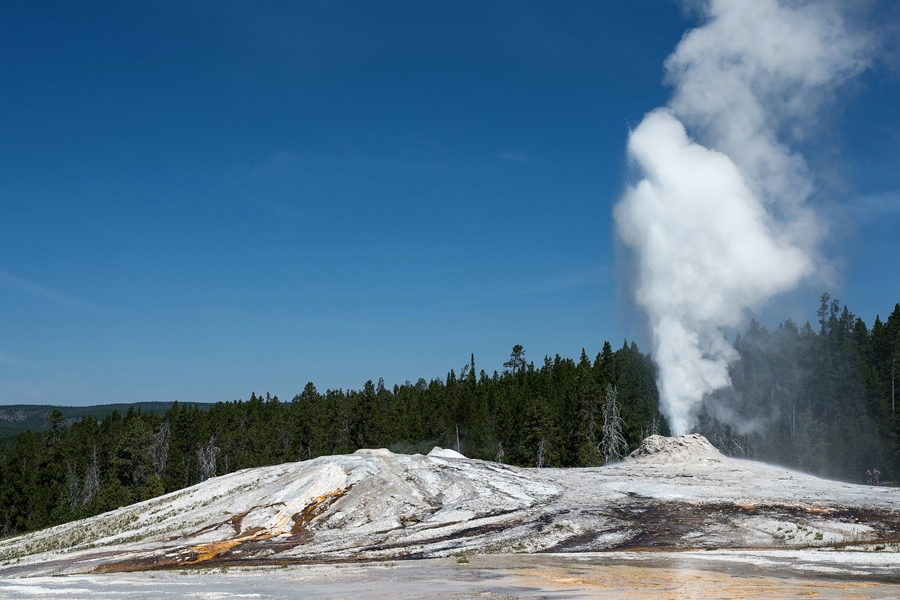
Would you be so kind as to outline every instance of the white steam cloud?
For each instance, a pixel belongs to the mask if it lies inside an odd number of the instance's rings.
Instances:
[[[765,0],[711,0],[703,4],[705,24],[687,33],[666,62],[667,81],[675,89],[668,106],[650,112],[629,136],[628,153],[642,172],[642,180],[627,189],[614,211],[618,234],[637,259],[636,302],[646,311],[653,338],[653,355],[659,369],[661,403],[674,435],[687,433],[691,427],[691,409],[707,393],[731,385],[727,366],[738,357],[722,330],[742,325],[747,310],[755,310],[771,297],[790,289],[816,270],[815,248],[824,231],[806,202],[814,191],[804,160],[785,143],[800,139],[818,107],[830,99],[838,85],[867,67],[870,45],[866,37],[848,31],[836,3]]]

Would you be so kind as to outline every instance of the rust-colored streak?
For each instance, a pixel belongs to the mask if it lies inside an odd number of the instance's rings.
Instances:
[[[181,545],[161,547],[143,557],[100,566],[95,572],[118,572],[181,568],[185,566],[211,567],[247,565],[325,563],[380,560],[389,555],[397,559],[433,557],[434,548],[444,548],[453,540],[490,551],[492,536],[517,527],[530,526],[537,531],[551,530],[569,510],[557,514],[549,513],[530,521],[514,511],[500,521],[449,531],[437,525],[432,537],[420,534],[414,543],[401,539],[378,540],[368,536],[349,543],[339,557],[317,552],[303,556],[298,550],[314,541],[315,531],[327,526],[342,527],[345,523],[327,523],[338,508],[335,504],[349,492],[348,487],[311,498],[298,512],[291,514],[283,508],[266,528],[239,529],[246,520],[245,513],[202,529],[203,537],[192,534],[181,537]],[[887,544],[900,542],[900,511],[879,510],[857,507],[831,507],[801,503],[751,502],[666,502],[634,495],[627,505],[613,505],[581,513],[584,519],[592,519],[596,526],[561,538],[556,544],[541,550],[550,553],[625,551],[660,552],[708,548],[740,548],[741,538],[733,537],[724,539],[697,537],[696,532],[708,532],[742,523],[747,515],[756,515],[816,528],[820,522],[866,524],[872,531],[850,544]],[[769,545],[755,544],[756,549],[785,548],[785,541],[773,538]],[[227,538],[217,542],[197,543],[207,536]],[[608,542],[611,533],[624,535],[614,543]],[[492,513],[479,516],[496,518],[505,513]],[[407,518],[408,523],[416,523],[414,516]],[[810,545],[825,545],[821,540]]]
[[[342,497],[347,493],[348,489],[338,489],[326,494],[318,497],[301,511],[293,516],[293,525],[290,532],[294,535],[300,534],[307,531],[308,525],[317,517],[324,513],[331,505]]]
[[[249,530],[242,536],[235,538],[191,546],[191,550],[195,556],[184,563],[192,565],[213,559],[248,541],[271,538],[273,535],[265,529],[257,527]]]
[[[232,563],[239,558],[230,552],[245,544],[251,549],[248,558],[253,559],[254,550],[259,550],[259,544],[263,542],[281,552],[299,544],[307,543],[313,538],[308,526],[313,520],[324,513],[335,502],[346,494],[349,489],[341,488],[316,497],[299,512],[290,517],[292,524],[289,532],[283,530],[277,522],[273,528],[255,527],[243,532],[239,531],[243,520],[252,510],[237,514],[225,521],[203,528],[200,532],[212,531],[228,523],[238,536],[228,539],[194,545],[163,558],[141,559],[108,564],[97,568],[95,572],[111,573],[173,568],[184,566],[212,566],[221,563]],[[283,541],[265,542],[285,535],[289,537]]]
[[[193,552],[197,553],[195,558],[186,564],[194,564],[206,561],[216,557],[223,553],[228,551],[244,542],[244,538],[220,541],[197,545],[192,547]]]
[[[249,510],[241,513],[236,514],[229,520],[231,524],[234,529],[235,534],[240,534],[243,520],[247,515],[250,511]]]
[[[830,515],[835,511],[830,508],[824,507],[811,506],[807,507],[807,511],[812,514],[823,515]]]

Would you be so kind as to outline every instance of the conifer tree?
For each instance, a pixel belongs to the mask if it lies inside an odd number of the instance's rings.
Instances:
[[[525,351],[523,346],[519,344],[513,346],[509,361],[502,363],[504,367],[509,369],[512,375],[514,376],[525,368],[526,364],[524,357]]]

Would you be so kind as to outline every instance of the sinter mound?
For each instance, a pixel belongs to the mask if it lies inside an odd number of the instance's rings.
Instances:
[[[79,521],[0,540],[0,577],[190,568],[377,561],[503,553],[605,552],[610,550],[719,548],[801,548],[863,543],[892,553],[900,539],[900,513],[896,489],[834,482],[753,461],[724,457],[701,435],[673,437],[651,436],[624,461],[586,469],[527,469],[461,457],[457,451],[437,448],[427,456],[394,454],[385,449],[361,449],[351,455],[324,456],[312,460],[248,469],[209,479],[195,486]]]
[[[691,434],[674,437],[667,437],[659,435],[654,435],[647,438],[642,442],[641,446],[629,455],[629,459],[638,459],[645,463],[662,464],[692,463],[697,464],[705,464],[721,462],[723,455],[703,436],[699,434]]]

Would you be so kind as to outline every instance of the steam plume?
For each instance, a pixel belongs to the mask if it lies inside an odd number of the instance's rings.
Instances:
[[[786,145],[801,138],[817,107],[830,99],[837,86],[866,67],[870,48],[866,38],[848,31],[835,3],[767,0],[710,0],[702,5],[706,24],[687,33],[666,61],[667,82],[675,88],[668,106],[651,111],[630,134],[627,151],[640,170],[643,179],[627,189],[614,211],[618,234],[637,259],[636,302],[646,311],[653,338],[653,354],[659,368],[660,402],[675,435],[689,432],[691,408],[709,392],[731,385],[727,366],[738,357],[721,330],[742,324],[747,310],[755,310],[774,295],[789,290],[816,270],[815,248],[824,231],[806,202],[814,191],[804,159]]]

